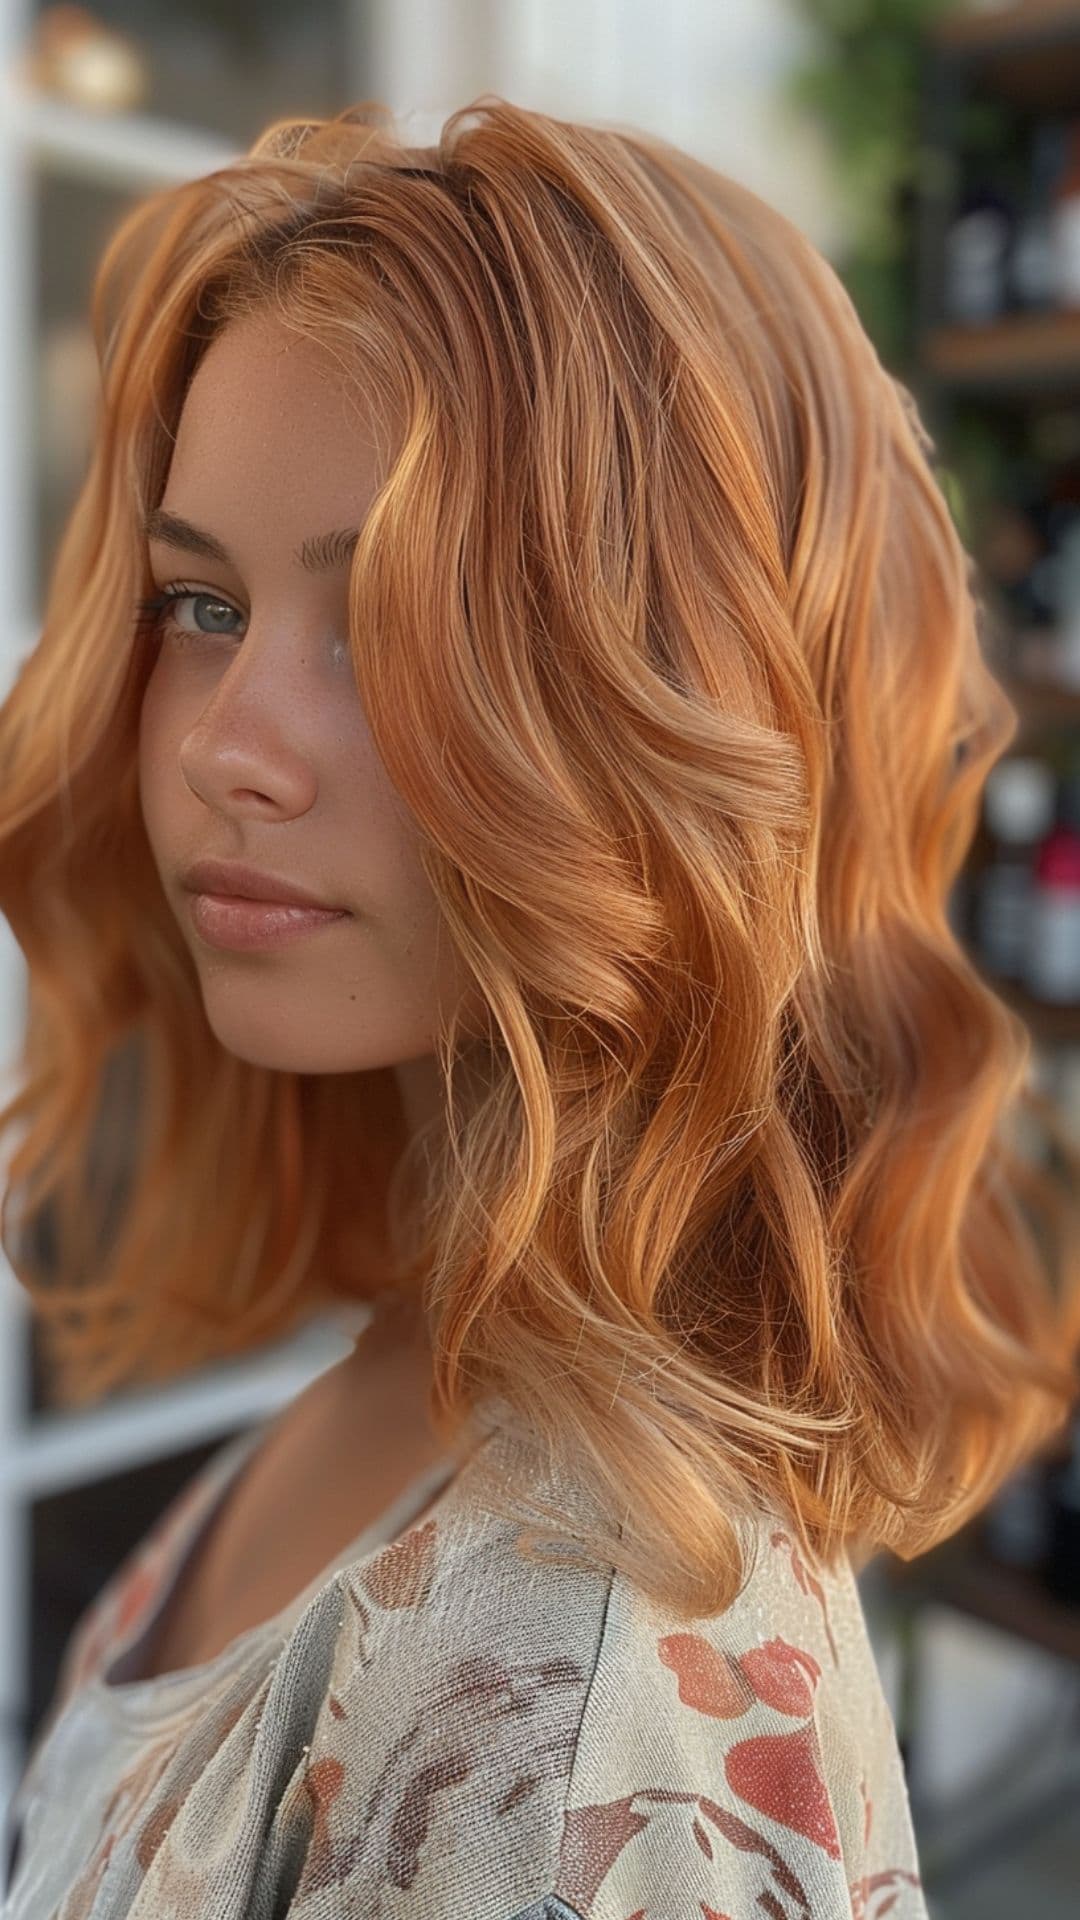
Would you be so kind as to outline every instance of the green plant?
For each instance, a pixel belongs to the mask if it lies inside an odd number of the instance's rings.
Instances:
[[[943,156],[923,145],[920,104],[928,31],[944,14],[956,11],[956,0],[792,0],[795,7],[817,31],[820,56],[789,74],[783,90],[787,102],[818,117],[828,129],[835,155],[850,241],[835,265],[884,363],[902,374],[913,360],[915,315],[914,214],[918,193],[949,185],[941,172],[954,164],[952,154]],[[993,101],[972,99],[961,106],[955,135],[964,153],[999,152],[1008,139],[1000,110]]]

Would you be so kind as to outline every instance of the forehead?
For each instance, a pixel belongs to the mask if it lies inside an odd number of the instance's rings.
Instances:
[[[298,541],[316,529],[359,524],[387,468],[375,407],[366,405],[359,383],[326,346],[300,336],[272,318],[260,316],[232,322],[209,346],[191,381],[181,411],[162,504],[218,534],[229,547],[229,531],[262,529]]]

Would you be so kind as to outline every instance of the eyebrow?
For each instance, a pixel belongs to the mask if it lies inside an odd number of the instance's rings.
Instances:
[[[235,564],[224,545],[214,536],[178,515],[162,508],[156,508],[147,514],[142,524],[143,535],[148,539],[231,566]],[[305,539],[292,556],[295,562],[309,572],[320,573],[334,571],[347,563],[359,538],[359,528],[336,529]]]

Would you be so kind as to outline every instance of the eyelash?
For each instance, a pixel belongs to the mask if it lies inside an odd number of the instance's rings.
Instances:
[[[179,581],[150,599],[135,602],[135,628],[139,635],[153,638],[167,627],[183,642],[206,639],[234,637],[227,634],[216,635],[210,632],[204,634],[189,633],[167,618],[168,610],[177,602],[189,599],[204,599],[235,613],[239,612],[227,600],[206,590],[195,589]]]

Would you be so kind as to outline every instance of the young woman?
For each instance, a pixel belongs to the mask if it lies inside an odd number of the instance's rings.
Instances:
[[[69,1404],[251,1347],[339,1300],[372,1307],[356,1349],[272,1421],[217,1453],[80,1620],[21,1787],[8,1920],[331,1920],[618,1920],[926,1916],[904,1777],[852,1570],[879,1547],[909,1559],[955,1531],[1064,1420],[1075,1396],[1076,1274],[1048,1271],[1007,1124],[1024,1098],[1029,1034],[973,969],[946,917],[989,769],[1011,740],[1017,715],[982,657],[969,570],[909,394],[881,366],[836,275],[796,229],[747,190],[652,136],[566,123],[487,96],[450,116],[435,148],[405,149],[380,106],[271,127],[234,165],[141,203],[110,240],[92,303],[103,385],[97,445],[54,565],[41,636],[0,716],[0,902],[29,961],[30,1008],[3,1227]],[[86,1161],[102,1082],[122,1048],[138,1064],[137,1130],[123,1207],[107,1213]],[[55,1270],[39,1272],[11,1211],[51,1208]]]

